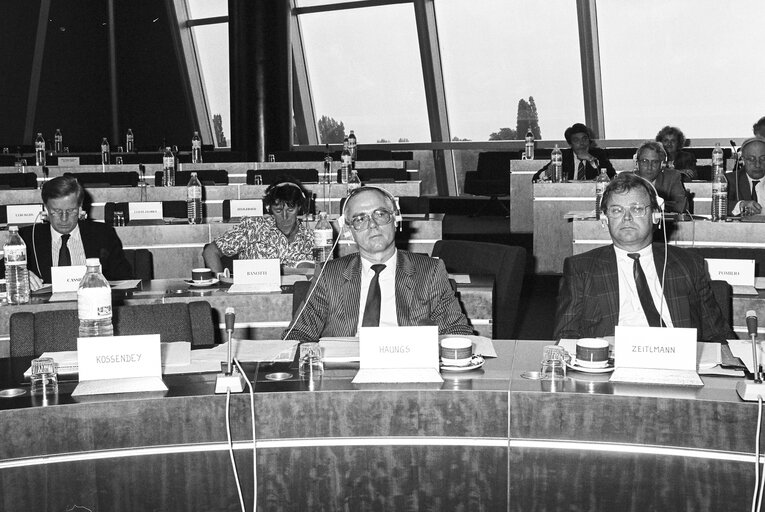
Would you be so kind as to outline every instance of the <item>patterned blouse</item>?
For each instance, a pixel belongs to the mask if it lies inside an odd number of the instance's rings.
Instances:
[[[246,217],[232,229],[215,239],[215,243],[224,255],[231,256],[238,254],[240,259],[258,259],[279,258],[282,264],[288,266],[295,266],[300,260],[312,260],[313,234],[302,222],[298,220],[298,231],[294,240],[291,244],[287,238],[277,227],[273,216],[267,215],[260,217]]]

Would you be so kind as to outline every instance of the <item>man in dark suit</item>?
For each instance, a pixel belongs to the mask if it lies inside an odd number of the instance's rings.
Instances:
[[[665,200],[664,211],[679,213],[684,212],[686,208],[686,191],[679,171],[666,167],[667,155],[662,144],[654,141],[647,141],[640,146],[636,152],[637,166],[636,174],[652,183],[660,197]]]
[[[125,257],[122,244],[112,226],[83,219],[82,206],[84,195],[84,190],[80,183],[71,175],[63,175],[47,182],[42,186],[41,194],[47,215],[48,223],[23,227],[19,232],[27,247],[27,265],[30,272],[30,285],[33,290],[39,288],[45,283],[51,283],[51,266],[84,265],[86,258],[99,258],[102,266],[102,272],[107,279],[116,280],[133,278],[133,272],[129,263]]]
[[[645,180],[632,173],[621,173],[607,186],[603,199],[604,210],[603,223],[609,230],[613,244],[565,259],[556,315],[555,339],[612,336],[616,325],[647,326],[662,326],[696,328],[699,340],[721,341],[734,336],[729,327],[724,324],[722,314],[712,292],[708,275],[702,260],[694,255],[672,245],[665,248],[663,244],[652,244],[654,224],[659,221],[658,206],[655,193]],[[665,268],[664,285],[661,276]]]
[[[285,339],[315,341],[324,336],[342,337],[355,336],[360,326],[399,326],[438,325],[439,334],[473,334],[450,285],[443,262],[427,256],[396,249],[394,235],[399,213],[394,200],[388,193],[375,187],[362,187],[354,191],[346,201],[341,219],[348,226],[360,252],[329,261],[322,271],[318,271],[304,306],[298,307],[298,315],[289,330],[285,332]]]
[[[609,159],[606,151],[595,146],[592,140],[592,136],[588,127],[581,123],[576,123],[565,130],[564,136],[571,149],[562,150],[562,168],[564,176],[570,181],[594,180],[598,176],[600,169],[605,168],[609,178],[613,178],[616,173]],[[537,181],[547,171],[551,164],[550,162],[534,175],[533,180]]]
[[[734,175],[733,171],[725,174],[728,181],[728,212],[733,215],[750,215],[762,213],[765,202],[765,157],[765,138],[759,137],[754,137],[743,141],[741,148],[741,156],[744,173],[739,169]]]

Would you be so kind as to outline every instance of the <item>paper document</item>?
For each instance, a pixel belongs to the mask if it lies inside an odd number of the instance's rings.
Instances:
[[[110,286],[112,290],[128,290],[137,288],[140,284],[142,280],[125,280],[109,281]]]
[[[449,278],[454,280],[457,284],[468,284],[471,282],[470,275],[468,274],[453,274],[451,273],[447,275]]]
[[[78,300],[77,291],[71,291],[69,292],[58,292],[54,293],[49,297],[48,302],[59,302],[76,301]]]
[[[751,340],[742,340],[736,339],[727,341],[733,355],[739,358],[750,372],[754,372],[753,364],[752,347]],[[758,348],[757,355],[759,366],[765,366],[765,352],[762,342],[757,342]]]
[[[758,292],[755,286],[741,285],[732,285],[732,293],[735,295],[748,295],[757,296]]]

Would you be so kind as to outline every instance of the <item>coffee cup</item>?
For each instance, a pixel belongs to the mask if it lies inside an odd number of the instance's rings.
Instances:
[[[576,354],[577,364],[581,366],[594,368],[607,366],[609,357],[609,344],[608,340],[601,338],[582,338],[576,342]]]
[[[440,354],[441,362],[447,366],[468,366],[471,361],[473,353],[472,341],[468,338],[460,337],[443,338],[440,343]]]
[[[192,280],[195,282],[206,282],[211,280],[215,276],[211,269],[207,268],[196,268],[192,270]]]

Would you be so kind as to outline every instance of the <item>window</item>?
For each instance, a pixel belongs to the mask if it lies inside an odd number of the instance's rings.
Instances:
[[[229,147],[231,138],[230,125],[231,118],[230,111],[229,62],[228,23],[205,25],[196,26],[192,30],[198,54],[199,62],[206,93],[216,147]],[[219,122],[215,119],[219,115]]]

